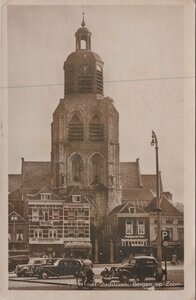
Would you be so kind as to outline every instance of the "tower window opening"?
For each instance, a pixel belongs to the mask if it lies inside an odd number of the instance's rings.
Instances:
[[[99,116],[97,115],[95,115],[92,120],[89,126],[89,138],[91,141],[95,141],[99,142],[104,141],[104,126],[101,121]]]
[[[72,141],[82,141],[84,137],[84,126],[78,115],[74,115],[71,120],[69,124],[69,140]]]
[[[82,50],[86,50],[87,48],[87,43],[85,39],[81,39],[80,48]]]
[[[78,81],[78,91],[81,93],[87,93],[92,91],[92,78],[89,76],[79,76]]]
[[[101,93],[102,95],[103,91],[103,74],[101,66],[97,65],[96,68],[96,85],[97,93]]]
[[[74,156],[72,160],[72,182],[73,182],[77,183],[82,182],[83,166],[82,158],[77,154],[75,155]]]
[[[91,184],[93,185],[97,185],[99,183],[104,183],[104,159],[98,154],[94,154],[91,160],[92,173]]]

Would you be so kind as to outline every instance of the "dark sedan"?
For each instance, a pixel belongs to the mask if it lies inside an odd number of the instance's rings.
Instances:
[[[83,268],[83,264],[82,260],[76,259],[72,259],[66,258],[68,259],[59,259],[56,261],[55,261],[53,265],[45,265],[37,267],[35,271],[35,276],[39,278],[46,279],[49,277],[59,276],[72,275],[76,277],[82,269]]]
[[[35,268],[41,265],[50,265],[54,264],[54,262],[58,259],[50,258],[30,258],[28,264],[21,264],[16,266],[15,271],[16,275],[19,277],[29,277],[34,276]]]
[[[114,267],[110,268],[110,270],[106,268],[105,270],[101,272],[102,280],[104,283],[108,283],[114,280],[118,280],[122,283],[128,283],[130,279],[138,280],[142,282],[143,281],[147,278],[155,278],[156,281],[162,281],[165,272],[162,268],[161,274],[158,273],[158,264],[157,260],[153,257],[149,256],[140,256],[136,257],[133,257],[128,259],[122,266],[118,267]]]

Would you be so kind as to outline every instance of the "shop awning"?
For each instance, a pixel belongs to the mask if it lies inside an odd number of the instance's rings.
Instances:
[[[92,247],[91,243],[87,242],[68,242],[64,245],[65,249],[82,249],[86,248],[87,249],[92,248]]]

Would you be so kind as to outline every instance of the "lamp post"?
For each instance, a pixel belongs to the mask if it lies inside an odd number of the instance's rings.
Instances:
[[[158,140],[156,135],[154,131],[152,131],[152,137],[151,146],[155,146],[156,156],[156,187],[157,191],[156,193],[157,199],[157,203],[155,211],[157,212],[157,254],[158,268],[158,272],[161,276],[162,272],[162,255],[161,236],[161,216],[160,197],[160,184],[159,173],[159,169],[158,150]]]

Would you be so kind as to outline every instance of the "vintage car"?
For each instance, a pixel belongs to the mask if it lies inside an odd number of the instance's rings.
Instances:
[[[37,266],[44,265],[50,265],[54,264],[54,262],[58,259],[48,258],[30,258],[30,261],[29,259],[28,264],[21,264],[16,266],[15,271],[16,275],[19,277],[30,277],[34,276],[34,272],[35,272]]]
[[[101,272],[101,275],[103,283],[108,283],[114,280],[118,280],[122,283],[128,283],[130,279],[131,279],[142,282],[147,278],[155,278],[156,281],[162,281],[164,273],[166,272],[162,269],[162,270],[161,274],[158,274],[158,264],[157,260],[153,257],[149,256],[136,256],[138,257],[133,257],[126,260],[123,263],[120,267],[111,267],[110,270],[106,268],[105,270]]]
[[[57,259],[53,265],[45,265],[37,267],[35,271],[35,276],[39,278],[46,279],[49,277],[71,275],[77,277],[77,276],[83,268],[83,261],[79,259],[74,259],[68,258],[66,259]]]
[[[8,266],[9,272],[10,272],[14,271],[17,265],[20,264],[24,264],[28,263],[29,259],[29,256],[27,255],[16,255],[12,256],[9,256],[8,261]]]

